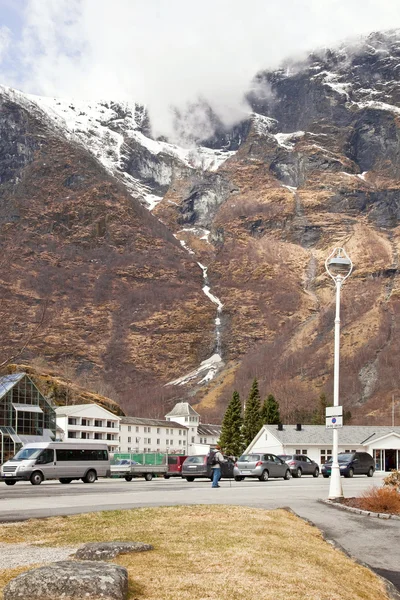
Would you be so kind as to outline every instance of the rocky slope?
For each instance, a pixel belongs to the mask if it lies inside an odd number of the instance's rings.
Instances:
[[[400,133],[400,32],[373,35],[352,45],[314,53],[301,63],[288,62],[279,71],[258,73],[248,97],[253,113],[229,132],[214,117],[215,135],[187,148],[151,138],[151,126],[144,107],[104,103],[85,105],[58,100],[29,97],[7,90],[2,91],[0,185],[1,240],[7,262],[1,265],[5,316],[13,315],[7,328],[32,322],[42,299],[47,297],[50,315],[46,328],[30,347],[31,354],[42,354],[54,363],[66,356],[74,358],[78,369],[99,371],[114,385],[124,408],[145,414],[163,414],[164,404],[179,396],[198,403],[203,415],[220,416],[234,387],[247,394],[252,377],[259,377],[262,394],[275,393],[286,418],[300,418],[296,409],[309,409],[322,391],[332,393],[334,289],[324,270],[324,260],[334,246],[344,245],[356,265],[342,292],[341,399],[356,421],[389,422],[388,407],[400,387],[396,358],[398,351],[398,284]]]

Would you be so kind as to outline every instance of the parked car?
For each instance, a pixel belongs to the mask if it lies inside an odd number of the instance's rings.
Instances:
[[[207,465],[207,460],[208,454],[204,455],[195,455],[187,457],[182,466],[182,477],[191,482],[198,478],[205,478],[212,479],[212,469],[210,465]],[[221,478],[233,478],[233,473],[234,463],[230,458],[225,456],[227,462],[221,464]]]
[[[235,464],[234,471],[234,476],[236,481],[241,481],[248,477],[257,478],[261,481],[266,481],[271,477],[282,477],[286,480],[291,479],[291,474],[289,466],[280,458],[274,454],[254,453],[242,455]]]
[[[182,466],[184,462],[187,458],[187,456],[173,455],[168,455],[168,471],[164,475],[164,479],[168,479],[171,477],[177,477],[175,476],[181,477],[182,473]]]
[[[291,472],[292,476],[297,478],[303,475],[311,475],[314,477],[318,477],[320,472],[319,466],[316,462],[311,460],[308,456],[300,454],[293,454],[291,455],[279,455],[279,457],[289,465]]]
[[[375,470],[375,465],[373,457],[369,454],[365,452],[353,452],[349,453],[338,453],[338,461],[341,475],[345,477],[353,477],[354,474],[363,474],[372,477]],[[321,471],[324,478],[328,478],[331,474],[332,462],[332,457],[322,466]]]

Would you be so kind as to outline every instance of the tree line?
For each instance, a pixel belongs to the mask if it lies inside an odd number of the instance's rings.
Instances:
[[[234,391],[223,418],[220,438],[218,443],[225,454],[233,456],[240,456],[259,432],[263,425],[278,425],[281,421],[279,402],[270,393],[262,404],[257,378],[255,378],[242,411],[242,403],[238,391]],[[307,423],[314,425],[325,425],[325,410],[329,405],[323,392],[319,398],[315,408],[298,415],[301,419],[295,422]],[[348,410],[344,416],[344,423],[351,421],[351,414]]]

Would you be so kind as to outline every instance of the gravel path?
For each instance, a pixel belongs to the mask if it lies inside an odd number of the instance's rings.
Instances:
[[[68,559],[78,548],[78,546],[48,547],[23,543],[15,544],[0,543],[0,570],[15,568],[21,566],[27,565],[48,563]]]

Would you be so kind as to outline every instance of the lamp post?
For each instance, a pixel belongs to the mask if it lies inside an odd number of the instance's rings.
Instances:
[[[335,248],[325,262],[325,267],[328,274],[335,283],[336,293],[335,334],[334,332],[334,398],[333,407],[339,407],[339,360],[340,338],[340,298],[341,286],[351,273],[354,265],[343,248]],[[340,470],[338,462],[338,430],[334,425],[333,430],[333,444],[332,463],[329,494],[329,499],[339,498],[343,497],[343,493],[340,476]]]

